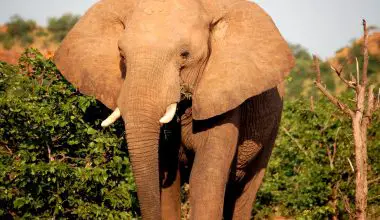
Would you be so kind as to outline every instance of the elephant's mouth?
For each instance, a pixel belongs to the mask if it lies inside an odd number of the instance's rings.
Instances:
[[[174,117],[177,109],[177,103],[171,103],[166,109],[166,111],[164,115],[160,118],[159,122],[162,124],[166,124],[170,122]],[[104,120],[101,124],[102,127],[107,127],[114,123],[115,121],[121,117],[121,113],[119,108],[116,108],[112,114]]]
[[[178,103],[173,103],[168,106],[167,106],[165,114],[160,118],[159,122],[162,124],[166,124],[173,120],[174,116],[175,116],[177,111]],[[103,127],[107,127],[111,125],[122,116],[119,108],[117,107],[111,115],[101,123],[102,128]],[[181,84],[181,95],[180,102],[186,100],[191,100],[192,94],[192,89],[189,85],[185,84]]]

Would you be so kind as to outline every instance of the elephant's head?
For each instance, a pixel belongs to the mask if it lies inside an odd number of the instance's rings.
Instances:
[[[287,44],[279,33],[269,16],[255,4],[240,0],[219,0],[215,1],[201,0],[142,0],[138,1],[128,0],[103,0],[91,8],[80,20],[66,37],[55,55],[55,62],[60,70],[82,93],[93,95],[107,106],[117,111],[104,123],[109,125],[120,113],[125,122],[126,134],[143,217],[147,219],[156,219],[160,214],[160,196],[158,162],[158,145],[160,125],[171,120],[175,112],[175,103],[179,102],[181,83],[194,88],[192,112],[195,120],[207,119],[226,112],[238,106],[247,99],[276,86],[282,81],[293,65],[293,58]]]

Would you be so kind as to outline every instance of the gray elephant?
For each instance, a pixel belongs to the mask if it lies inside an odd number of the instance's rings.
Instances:
[[[80,20],[65,38],[55,55],[54,59],[61,73],[84,94],[92,95],[114,111],[101,125],[108,126],[121,116],[124,120],[128,147],[143,219],[180,219],[180,183],[190,181],[190,217],[194,219],[249,219],[253,202],[264,175],[278,129],[281,115],[283,91],[282,82],[294,64],[293,56],[286,43],[269,16],[256,4],[240,0],[102,0],[92,7]],[[163,141],[160,134],[176,114],[179,120],[178,133],[172,133],[178,141]],[[180,101],[181,91],[184,87],[191,88],[192,101]]]

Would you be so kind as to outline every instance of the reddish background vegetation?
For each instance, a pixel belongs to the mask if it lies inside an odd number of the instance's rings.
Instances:
[[[15,40],[15,43],[10,50],[6,49],[0,42],[0,61],[2,61],[6,62],[10,64],[17,64],[19,59],[21,55],[24,51],[26,47],[32,47],[37,49],[47,58],[52,57],[53,54],[54,56],[54,52],[57,48],[59,43],[48,40],[49,36],[37,36],[33,33],[34,42],[31,44],[27,46],[23,46],[18,40]],[[0,35],[1,33],[5,33],[8,31],[8,27],[6,25],[2,25],[1,27],[0,25]],[[44,28],[38,27],[41,29],[47,32],[49,32]],[[48,44],[45,42],[49,42]]]

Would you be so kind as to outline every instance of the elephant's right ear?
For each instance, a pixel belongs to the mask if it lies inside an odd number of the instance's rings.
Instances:
[[[215,8],[216,14],[211,30],[209,43],[211,52],[206,66],[194,91],[192,106],[193,119],[200,120],[204,120],[229,111],[235,108],[251,97],[258,95],[281,84],[294,65],[294,59],[290,49],[269,15],[255,3],[239,0],[225,0],[223,1],[207,1],[215,3],[209,8]],[[229,3],[223,7],[224,2]]]
[[[108,107],[112,109],[116,108],[116,102],[126,70],[118,48],[118,40],[125,27],[126,20],[132,12],[135,5],[135,1],[131,0],[120,1],[116,0],[104,0],[99,2],[89,9],[68,34],[54,55],[54,60],[58,68],[65,77],[82,93],[95,96],[99,100]]]

